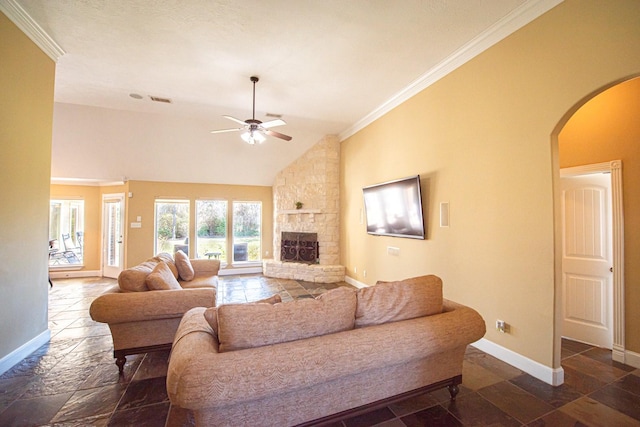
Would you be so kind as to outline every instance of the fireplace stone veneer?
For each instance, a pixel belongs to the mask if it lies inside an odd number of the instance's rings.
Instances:
[[[271,277],[307,281],[317,283],[334,283],[344,281],[345,275],[345,267],[340,265],[340,226],[339,222],[340,200],[339,182],[340,166],[340,142],[337,136],[331,135],[325,137],[304,154],[277,175],[273,186],[274,204],[274,226],[273,259],[263,260],[263,275]],[[312,233],[317,235],[318,254],[315,258],[306,260],[309,264],[298,262],[286,262],[287,258],[282,256],[282,242],[285,233],[303,234]],[[295,209],[297,202],[304,203],[305,209]]]
[[[287,279],[299,280],[316,283],[335,283],[344,281],[345,275],[345,267],[340,265],[303,264],[304,263],[285,262],[273,260],[263,260],[263,274],[268,277]]]

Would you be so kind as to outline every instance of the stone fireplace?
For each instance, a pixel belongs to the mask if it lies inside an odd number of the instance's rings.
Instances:
[[[276,177],[273,188],[274,200],[274,233],[275,239],[273,249],[274,259],[268,259],[263,261],[263,272],[265,276],[308,281],[319,283],[334,283],[344,280],[345,268],[339,264],[339,180],[340,142],[336,136],[326,136],[293,163],[279,173]],[[301,243],[300,236],[305,237],[315,235],[315,244]],[[316,253],[310,256],[311,246],[315,246]],[[298,202],[302,203],[302,208],[296,206]],[[305,251],[301,257],[300,250]]]

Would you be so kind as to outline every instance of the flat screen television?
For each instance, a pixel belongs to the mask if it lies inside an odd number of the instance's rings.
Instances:
[[[363,188],[367,233],[374,235],[378,235],[421,239],[425,238],[420,180],[420,175],[409,177],[369,186]]]

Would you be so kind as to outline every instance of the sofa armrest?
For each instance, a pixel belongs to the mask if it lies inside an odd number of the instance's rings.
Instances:
[[[213,276],[218,274],[220,266],[220,260],[216,259],[191,259],[190,261],[192,266],[194,270],[195,276]]]
[[[403,364],[410,360],[417,360],[450,351],[459,356],[460,369],[465,348],[468,344],[481,339],[485,332],[485,322],[475,310],[455,303],[447,304],[448,311],[430,316],[362,328],[290,342],[249,349],[219,353],[217,338],[204,318],[202,309],[190,310],[183,318],[174,342],[167,377],[167,388],[170,399],[175,404],[193,410],[213,406],[221,406],[254,400],[332,380],[370,370]]]
[[[195,307],[211,307],[216,305],[216,290],[212,288],[192,288],[194,289],[166,290],[139,292],[116,292],[110,291],[96,298],[90,306],[90,315],[93,320],[104,323],[121,323],[137,321],[181,317],[186,312]]]

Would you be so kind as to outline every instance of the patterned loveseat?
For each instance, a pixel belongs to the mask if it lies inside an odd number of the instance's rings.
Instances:
[[[122,374],[127,355],[169,349],[183,314],[194,307],[214,307],[216,303],[217,276],[220,265],[219,260],[194,259],[190,261],[183,252],[179,251],[175,255],[175,260],[168,254],[162,253],[136,266],[122,271],[118,278],[118,285],[111,288],[94,300],[90,308],[90,314],[93,320],[108,324],[112,335],[116,364]]]
[[[442,299],[442,281],[435,276],[424,276],[397,282],[386,282],[358,290],[339,288],[327,292],[316,298],[276,304],[263,303],[224,305],[214,308],[194,308],[186,313],[177,331],[168,368],[167,389],[172,404],[192,410],[198,426],[272,426],[307,425],[332,422],[351,414],[357,409],[370,409],[411,395],[448,387],[453,400],[461,382],[463,359],[467,345],[481,338],[485,332],[485,323],[479,314],[471,308]]]

